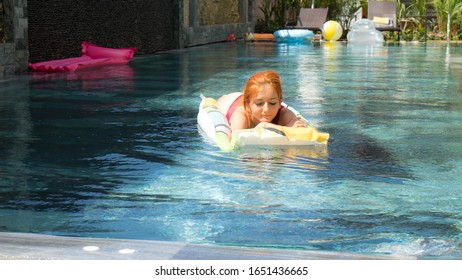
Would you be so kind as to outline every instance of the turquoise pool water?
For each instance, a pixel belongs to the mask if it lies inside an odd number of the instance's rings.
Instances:
[[[142,239],[233,245],[413,255],[423,258],[462,258],[462,92],[462,47],[441,44],[415,45],[408,44],[369,48],[361,48],[340,44],[289,45],[283,44],[246,44],[238,42],[210,45],[137,58],[128,65],[91,70],[75,74],[29,74],[0,82],[0,230],[72,236]],[[321,130],[332,134],[328,148],[306,148],[244,149],[227,153],[206,142],[197,131],[196,116],[201,94],[217,98],[223,94],[241,90],[248,75],[264,69],[274,69],[282,76],[286,103],[292,105]]]

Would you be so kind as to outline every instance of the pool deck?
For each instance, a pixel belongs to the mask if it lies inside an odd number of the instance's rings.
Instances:
[[[410,256],[397,256],[370,254],[372,255],[362,254],[319,251],[297,250],[254,248],[230,246],[203,245],[179,242],[173,242],[138,240],[108,239],[53,236],[49,235],[22,233],[12,233],[0,232],[0,260],[377,260],[400,259],[415,259]]]

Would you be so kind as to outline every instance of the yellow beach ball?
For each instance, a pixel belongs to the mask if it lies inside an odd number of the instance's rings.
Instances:
[[[341,26],[338,22],[334,21],[327,21],[323,26],[322,34],[323,36],[326,41],[336,41],[340,39],[342,35],[343,31],[342,27]]]

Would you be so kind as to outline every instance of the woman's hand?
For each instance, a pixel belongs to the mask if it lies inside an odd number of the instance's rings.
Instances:
[[[290,124],[288,125],[287,126],[296,128],[307,127],[307,124],[301,120],[298,119],[290,126]],[[272,123],[266,122],[261,122],[254,128],[262,128],[275,127],[278,126]]]
[[[307,127],[306,123],[299,119],[293,123],[292,127],[298,127],[296,128],[303,127]]]
[[[254,127],[257,128],[265,128],[273,126],[273,124],[268,122],[260,122],[259,124]]]

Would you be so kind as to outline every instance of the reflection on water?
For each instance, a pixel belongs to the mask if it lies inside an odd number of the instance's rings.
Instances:
[[[5,82],[1,84],[0,121],[0,158],[0,187],[7,187],[14,186],[15,192],[20,195],[27,195],[27,181],[29,177],[27,163],[27,159],[31,151],[30,143],[36,140],[33,134],[33,124],[31,118],[29,91],[28,87],[22,84],[17,87],[15,82]],[[0,194],[0,201],[4,200]]]
[[[134,90],[134,69],[128,65],[114,65],[116,66],[104,67],[82,71],[78,71],[70,73],[57,73],[35,72],[31,73],[31,83],[34,89],[43,89],[56,90],[56,85],[48,82],[61,80],[62,81],[69,81],[64,86],[66,90],[80,90],[83,92],[89,91],[90,92],[97,93],[102,90],[109,92],[117,90]]]
[[[462,57],[460,57],[457,53],[453,55],[451,55],[451,47],[448,47],[447,50],[446,54],[446,58],[445,60],[450,70],[449,70],[453,76],[455,80],[459,82],[459,88],[461,88],[462,90]]]
[[[31,74],[0,82],[0,230],[94,237],[168,240],[248,246],[268,246],[371,253],[410,254],[431,258],[460,258],[461,217],[459,202],[462,198],[460,174],[462,167],[462,99],[458,76],[460,49],[429,45],[389,46],[365,50],[340,43],[307,45],[267,44],[235,44],[217,44],[133,59],[129,65],[96,69],[68,74]],[[316,127],[331,134],[329,146],[243,148],[230,152],[223,152],[203,139],[197,130],[196,117],[201,93],[214,98],[241,89],[250,74],[265,69],[277,70],[283,79],[284,100],[302,113]]]

